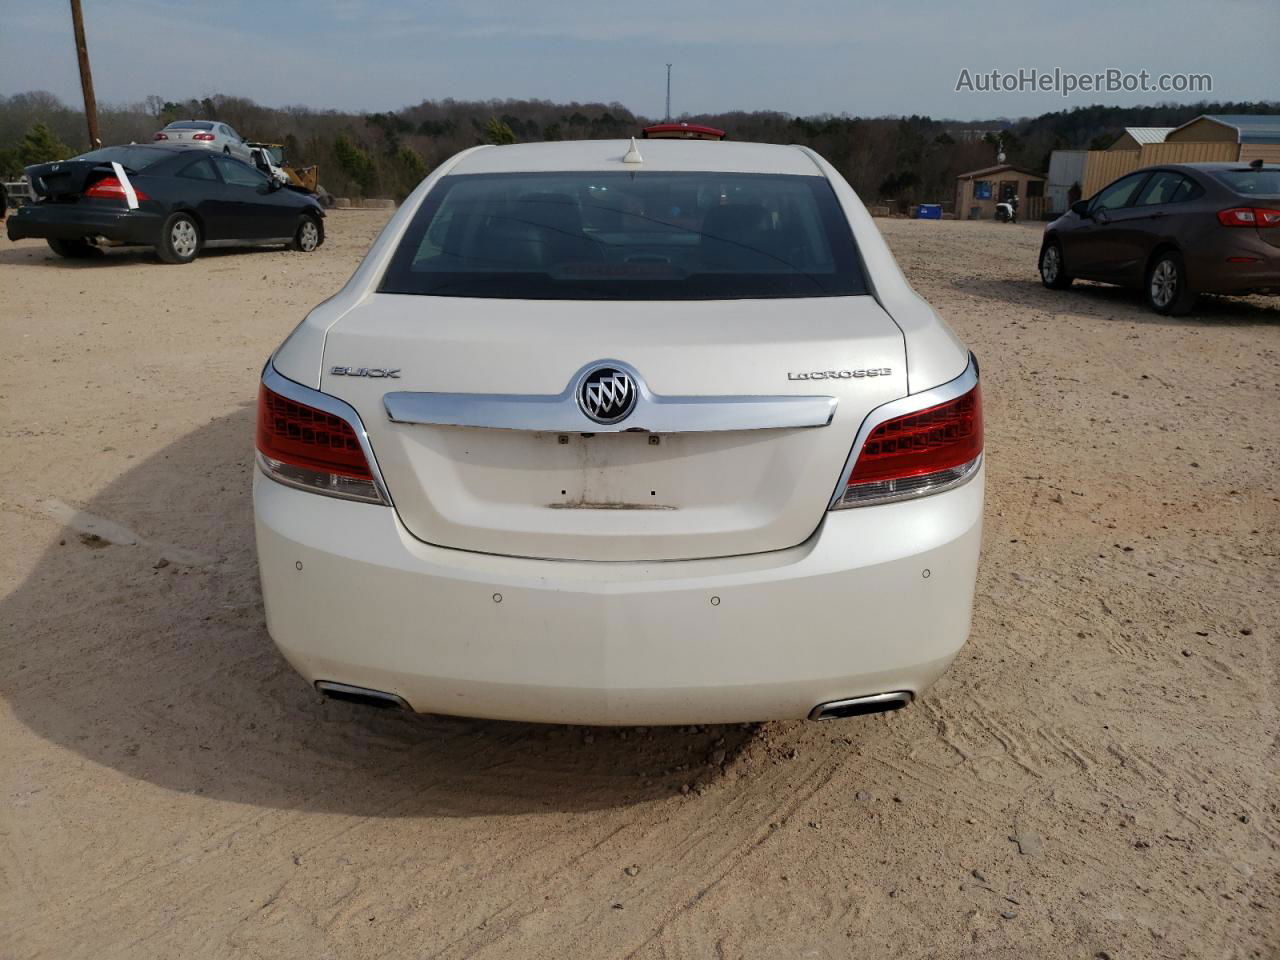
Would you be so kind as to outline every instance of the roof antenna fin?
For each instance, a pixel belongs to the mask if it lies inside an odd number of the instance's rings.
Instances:
[[[622,159],[622,162],[628,164],[639,164],[643,163],[643,158],[639,151],[635,138],[633,136],[630,141],[630,145],[628,150]]]

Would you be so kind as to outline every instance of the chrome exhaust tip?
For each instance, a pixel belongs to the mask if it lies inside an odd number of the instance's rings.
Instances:
[[[412,713],[410,705],[402,698],[397,695],[381,691],[329,681],[316,681],[315,686],[318,691],[330,699],[360,704],[378,709],[400,709]]]
[[[808,716],[808,720],[819,721],[852,717],[898,710],[910,704],[914,698],[910,691],[900,691],[826,702],[815,706]]]

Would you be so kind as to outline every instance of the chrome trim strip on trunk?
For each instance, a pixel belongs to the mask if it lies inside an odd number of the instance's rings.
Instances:
[[[836,508],[845,492],[857,459],[867,438],[874,429],[885,421],[916,412],[956,399],[972,390],[979,382],[978,361],[970,351],[968,365],[961,375],[942,385],[900,398],[876,408],[867,414],[856,436],[828,509]],[[928,492],[933,493],[962,485],[976,475],[983,458],[980,453],[966,474],[955,482]],[[888,499],[876,502],[892,502]]]
[[[301,404],[306,405],[341,418],[348,422],[353,428],[369,466],[374,484],[387,506],[394,506],[389,491],[381,473],[366,430],[360,416],[354,408],[340,399],[305,386],[285,377],[274,368],[273,360],[269,358],[262,372],[261,381],[272,392]],[[322,493],[319,489],[310,492]]]
[[[572,377],[569,386],[558,395],[415,392],[392,392],[384,395],[384,406],[390,421],[407,424],[504,429],[541,432],[594,433],[628,432],[677,433],[824,427],[831,423],[839,401],[831,396],[761,396],[739,395],[713,396],[663,396],[652,393],[634,367],[619,361],[599,360],[585,366]],[[634,410],[619,423],[603,424],[589,418],[579,406],[578,393],[585,376],[602,366],[625,370],[635,381],[638,395]]]

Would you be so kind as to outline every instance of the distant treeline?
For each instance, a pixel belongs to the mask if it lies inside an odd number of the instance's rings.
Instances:
[[[284,144],[289,161],[298,165],[320,164],[322,184],[334,195],[404,197],[431,169],[459,150],[478,144],[624,137],[654,120],[637,115],[619,103],[556,103],[542,100],[432,101],[384,113],[360,114],[295,106],[268,108],[245,98],[222,96],[177,102],[154,96],[133,105],[99,105],[100,127],[104,143],[146,142],[171,119],[223,119],[249,139]],[[817,150],[842,172],[865,200],[903,205],[952,199],[956,174],[996,163],[997,141],[1010,162],[1043,172],[1054,149],[1104,149],[1128,126],[1176,126],[1203,113],[1275,113],[1280,107],[1277,102],[1207,103],[1132,107],[1085,106],[1017,120],[958,121],[918,116],[900,117],[798,116],[766,111],[687,115],[679,119],[722,127],[732,139],[805,144]],[[27,164],[71,156],[88,148],[83,113],[44,91],[0,97],[0,175],[12,176]]]

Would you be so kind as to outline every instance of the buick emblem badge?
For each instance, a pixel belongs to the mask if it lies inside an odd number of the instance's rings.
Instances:
[[[607,425],[618,423],[631,414],[637,402],[638,393],[635,381],[630,374],[614,367],[603,366],[593,369],[583,378],[578,390],[578,403],[584,414],[596,423]]]

